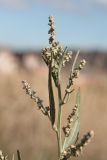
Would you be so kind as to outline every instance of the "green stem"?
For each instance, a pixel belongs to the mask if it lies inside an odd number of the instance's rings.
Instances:
[[[58,132],[57,130],[56,134],[58,147],[58,159],[60,156],[60,148],[59,137]]]
[[[61,90],[60,83],[58,86],[58,96],[59,104],[58,117],[57,127],[58,131],[58,136],[57,134],[58,138],[58,144],[59,150],[58,148],[59,152],[59,156],[60,155],[62,148],[62,143],[61,130],[61,118],[62,110],[61,105],[62,101]]]

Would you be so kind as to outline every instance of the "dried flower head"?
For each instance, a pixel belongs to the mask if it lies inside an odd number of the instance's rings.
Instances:
[[[71,129],[72,125],[71,127],[73,120],[74,122],[74,117],[77,111],[78,107],[76,104],[74,108],[73,107],[72,113],[68,116],[67,121],[67,125],[64,127],[63,128],[64,133],[66,137],[68,137],[70,133]]]
[[[58,86],[59,81],[58,83],[58,81],[59,73],[62,67],[66,65],[64,64],[69,61],[72,57],[71,51],[70,53],[66,50],[68,49],[63,49],[63,48],[60,44],[60,43],[56,41],[55,27],[54,18],[55,17],[51,16],[49,18],[49,23],[48,25],[50,26],[50,30],[49,28],[48,34],[50,34],[49,41],[49,45],[50,43],[49,47],[46,48],[42,50],[42,56],[45,62],[48,66],[49,67],[51,68],[52,75],[56,86]]]
[[[50,34],[49,40],[49,44],[53,44],[53,43],[55,40],[55,30],[54,17],[53,16],[49,16],[49,21],[48,26],[49,24],[50,28],[48,32],[48,34]]]
[[[35,103],[36,101],[38,109],[40,109],[44,115],[48,115],[49,117],[49,113],[48,113],[50,109],[48,108],[50,107],[44,107],[43,103],[43,99],[42,101],[37,95],[36,97],[36,92],[33,90],[32,90],[30,86],[26,80],[24,80],[22,81],[23,87],[23,88],[26,92],[26,94],[28,94],[31,98],[32,99],[34,100]]]
[[[81,155],[82,152],[84,147],[90,142],[94,135],[94,133],[95,132],[91,131],[89,132],[83,136],[83,137],[80,142],[81,143],[76,144],[78,145],[73,145],[69,146],[66,150],[63,151],[61,155],[60,160],[66,160],[73,156],[73,157],[77,157]]]

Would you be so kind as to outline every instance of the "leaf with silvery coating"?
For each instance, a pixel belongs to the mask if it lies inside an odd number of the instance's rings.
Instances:
[[[77,135],[79,131],[80,119],[80,88],[77,93],[76,98],[77,110],[75,116],[73,117],[73,121],[70,129],[70,133],[68,137],[65,137],[64,143],[63,146],[62,152],[71,145],[73,144],[76,139]]]
[[[53,92],[52,83],[52,78],[51,73],[52,75],[51,70],[51,66],[49,66],[49,70],[48,83],[49,99],[50,111],[50,115],[52,126],[54,125],[55,119],[55,104]]]

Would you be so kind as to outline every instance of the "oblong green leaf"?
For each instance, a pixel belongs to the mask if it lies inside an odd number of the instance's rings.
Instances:
[[[50,112],[50,116],[52,125],[54,125],[55,119],[55,104],[53,91],[52,82],[51,69],[51,67],[49,67],[49,71],[48,80],[48,84],[49,98]]]
[[[77,135],[79,131],[80,117],[80,88],[77,93],[76,98],[77,110],[75,116],[73,117],[73,121],[71,125],[70,133],[68,137],[65,137],[65,138],[62,151],[63,151],[71,145],[73,144],[76,139]]]

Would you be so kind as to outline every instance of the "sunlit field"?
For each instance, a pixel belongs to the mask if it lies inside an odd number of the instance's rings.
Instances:
[[[29,73],[22,71],[17,72],[9,75],[5,75],[1,74],[0,77],[0,148],[11,158],[14,153],[16,157],[16,150],[19,149],[21,153],[23,160],[36,160],[34,159],[43,160],[55,160],[57,156],[57,151],[55,135],[52,131],[50,123],[48,121],[47,117],[41,115],[34,102],[27,96],[22,88],[21,81],[26,79],[31,85],[33,89],[37,91],[37,93],[44,101],[45,105],[48,105],[47,79],[47,71],[43,71],[38,69],[35,73]],[[64,111],[66,107],[66,109],[63,123],[66,123],[67,114],[72,108],[75,102],[75,97],[76,91],[80,86],[81,92],[81,110],[80,139],[84,132],[91,130],[95,130],[95,136],[90,144],[85,148],[84,153],[79,159],[82,160],[106,160],[107,144],[107,123],[106,125],[107,117],[107,75],[101,71],[96,73],[96,72],[92,74],[88,75],[88,69],[87,72],[81,74],[80,78],[76,81],[75,86],[75,90],[72,94],[68,104],[68,106],[64,106]],[[64,90],[66,84],[67,76],[68,76],[66,72],[62,77],[62,84]],[[57,99],[57,93],[56,96]]]

